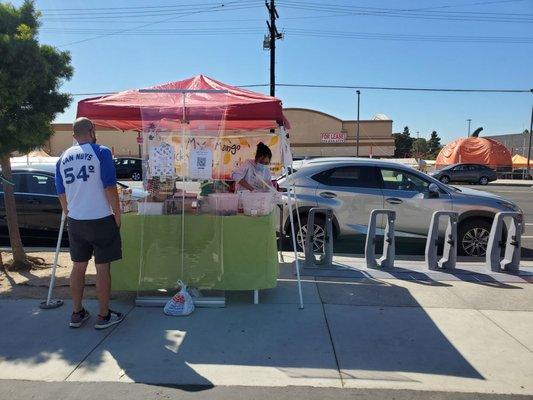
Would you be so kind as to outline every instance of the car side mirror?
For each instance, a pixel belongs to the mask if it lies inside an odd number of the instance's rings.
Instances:
[[[438,198],[440,195],[440,190],[437,184],[431,182],[428,188],[429,197],[432,198]]]

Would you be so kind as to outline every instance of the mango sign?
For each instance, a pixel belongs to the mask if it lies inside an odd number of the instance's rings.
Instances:
[[[270,147],[273,155],[270,167],[271,173],[274,178],[282,173],[281,146],[279,137],[275,135],[264,134],[264,135],[241,137],[208,137],[189,136],[185,137],[183,144],[181,137],[177,135],[158,137],[153,140],[148,140],[148,147],[157,145],[161,139],[174,147],[175,155],[175,171],[178,176],[188,176],[189,161],[189,157],[193,149],[208,149],[212,151],[213,157],[212,179],[230,179],[232,172],[243,164],[246,160],[255,158],[256,147],[259,142],[262,142]]]
[[[326,143],[345,143],[346,141],[346,133],[338,132],[324,132],[326,133],[321,133],[321,142]]]

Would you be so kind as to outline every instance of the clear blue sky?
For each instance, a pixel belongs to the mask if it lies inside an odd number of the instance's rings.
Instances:
[[[533,0],[390,0],[330,1],[277,0],[279,16],[278,29],[285,32],[285,38],[277,43],[277,83],[459,88],[499,88],[522,89],[533,88]],[[75,69],[74,77],[64,85],[64,90],[74,93],[118,91],[182,79],[201,73],[234,85],[269,83],[269,53],[261,47],[266,28],[267,12],[263,1],[165,0],[90,0],[36,0],[36,6],[43,11],[42,41],[70,51]],[[377,113],[386,114],[394,120],[394,131],[399,131],[406,125],[425,138],[436,129],[446,142],[466,133],[467,119],[472,118],[472,130],[483,125],[486,135],[521,132],[528,128],[533,98],[531,94],[490,94],[403,92],[362,90],[361,119],[370,118]],[[276,94],[287,107],[313,108],[346,119],[355,119],[355,90],[286,88],[278,87]],[[65,113],[57,117],[57,122],[70,122],[75,118],[76,102],[83,97],[75,97],[73,104]],[[125,29],[129,31],[79,43],[70,43]],[[269,93],[267,87],[254,90]],[[144,27],[140,26],[167,19]]]

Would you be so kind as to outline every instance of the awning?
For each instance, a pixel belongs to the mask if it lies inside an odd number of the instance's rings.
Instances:
[[[162,90],[163,92],[142,92],[138,89],[121,92],[115,94],[85,99],[78,103],[77,116],[90,118],[96,125],[122,130],[141,130],[150,119],[157,120],[162,125],[182,120],[184,115],[191,129],[212,129],[230,131],[245,131],[274,129],[282,125],[289,129],[288,122],[283,114],[281,100],[273,97],[228,85],[205,76],[199,75],[182,81],[172,82],[147,88],[151,90]],[[226,93],[172,93],[164,92],[169,90],[222,90]],[[183,107],[183,96],[185,96],[185,115]]]

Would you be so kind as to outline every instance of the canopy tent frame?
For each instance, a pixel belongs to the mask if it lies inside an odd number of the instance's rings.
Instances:
[[[183,98],[181,118],[181,123],[188,123],[191,121],[187,119],[186,94],[227,94],[230,90],[220,89],[179,89],[157,88],[149,88],[147,89],[139,89],[136,93],[143,94],[174,93],[179,94],[183,94]],[[296,236],[293,211],[294,204],[296,200],[294,191],[289,190],[287,193],[287,204],[289,211],[289,215],[293,244],[298,291],[299,308],[303,309],[304,305],[301,285],[300,268],[296,243]],[[285,154],[282,155],[283,165],[286,170],[288,177],[292,179],[291,174],[292,157],[287,140],[284,121],[288,122],[284,119],[276,119],[276,123],[279,130],[278,136],[280,140],[282,150]],[[255,129],[251,129],[247,127],[239,130],[243,131],[250,131],[260,129],[265,129],[265,126],[261,126]],[[124,130],[112,125],[103,124],[118,130]],[[80,116],[80,104],[83,100],[78,104],[78,116]],[[279,104],[281,113],[281,102],[274,98],[270,98],[280,103]],[[258,298],[257,291],[254,294],[254,301]],[[51,287],[55,278],[53,273],[52,278]],[[102,125],[101,120],[97,120],[97,124]],[[276,134],[270,133],[269,135],[275,136]],[[228,129],[231,131],[237,130],[235,129]],[[184,236],[182,233],[182,241]],[[88,117],[92,116],[89,113]],[[246,119],[241,120],[246,122]],[[263,119],[262,123],[266,122]]]

